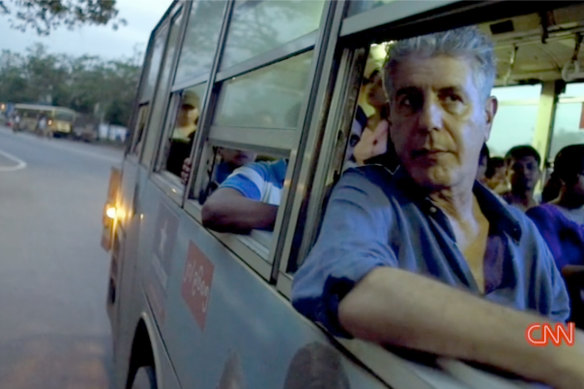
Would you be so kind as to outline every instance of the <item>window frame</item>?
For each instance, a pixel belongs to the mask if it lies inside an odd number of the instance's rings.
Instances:
[[[309,118],[313,110],[311,104],[318,92],[318,86],[324,60],[321,53],[315,51],[310,67],[306,96],[301,103],[297,128],[288,130],[277,129],[272,137],[264,136],[269,129],[237,128],[215,126],[211,125],[221,89],[222,81],[283,61],[295,55],[324,46],[322,40],[328,41],[331,29],[327,27],[331,22],[331,9],[336,9],[336,2],[327,2],[324,6],[318,29],[316,42],[308,43],[308,37],[312,37],[313,32],[245,62],[218,74],[219,60],[215,65],[211,78],[213,87],[209,88],[206,98],[209,109],[204,109],[202,121],[202,131],[198,132],[196,141],[194,162],[188,184],[196,194],[200,187],[206,165],[203,161],[211,144],[226,144],[279,154],[283,154],[289,151],[289,162],[280,205],[273,233],[272,245],[269,249],[267,259],[256,252],[251,253],[244,246],[248,247],[247,237],[211,232],[240,258],[269,282],[274,283],[280,267],[280,258],[278,254],[281,250],[290,208],[292,201],[289,193],[298,175],[297,169],[302,159],[297,157],[302,154],[310,122]],[[183,203],[185,210],[199,222],[201,222],[201,206],[196,199],[190,199],[187,195],[190,190],[185,192]],[[225,45],[227,27],[224,23],[220,41],[221,48],[217,54],[221,55]],[[228,137],[229,134],[237,134],[238,141],[243,131],[246,142],[233,142],[234,136]],[[231,7],[226,18],[231,18]],[[285,144],[292,139],[291,147]]]
[[[222,28],[220,30],[211,67],[207,74],[194,77],[181,82],[176,82],[176,72],[178,69],[178,65],[180,61],[180,54],[184,45],[187,35],[190,19],[192,17],[193,1],[189,1],[190,6],[186,12],[187,14],[184,27],[180,41],[180,50],[176,62],[176,66],[172,82],[171,92],[184,89],[209,81],[214,68],[214,64],[219,50],[222,49],[222,34],[221,36]],[[229,4],[233,1],[225,1],[225,5],[223,9],[222,18],[223,25],[228,17],[227,13],[229,9]],[[211,2],[215,0],[207,0]],[[204,103],[201,100],[201,105]]]
[[[161,157],[164,137],[167,132],[167,128],[173,120],[169,120],[169,112],[174,112],[171,107],[174,102],[172,101],[171,82],[174,78],[179,55],[183,42],[185,29],[188,19],[189,12],[192,5],[191,1],[184,5],[177,2],[172,11],[168,13],[166,21],[167,35],[160,69],[154,94],[150,104],[151,104],[147,126],[147,136],[144,141],[141,154],[140,161],[142,165],[147,167],[153,181],[159,187],[176,203],[180,204],[182,197],[182,190],[180,187],[180,180],[175,180],[173,175],[159,174],[156,170]],[[162,106],[159,121],[159,130],[155,131],[151,129],[153,117],[152,116],[154,104],[158,102]],[[157,136],[153,141],[153,150],[149,161],[145,161],[144,151],[148,136]],[[173,27],[178,28],[174,50],[171,57],[167,57]],[[163,68],[169,68],[168,79],[168,83],[162,85]]]

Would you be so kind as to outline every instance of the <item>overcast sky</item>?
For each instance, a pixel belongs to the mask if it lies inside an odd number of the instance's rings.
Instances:
[[[0,49],[6,49],[17,52],[24,52],[26,48],[36,42],[40,42],[48,46],[51,53],[62,53],[76,56],[80,56],[84,54],[97,55],[105,59],[113,59],[131,56],[136,45],[141,53],[145,52],[150,32],[158,22],[172,1],[168,0],[117,0],[117,4],[121,17],[127,20],[128,24],[115,31],[110,26],[100,27],[84,27],[74,30],[63,28],[54,31],[47,37],[40,37],[30,29],[25,33],[9,28],[6,17],[0,16]]]

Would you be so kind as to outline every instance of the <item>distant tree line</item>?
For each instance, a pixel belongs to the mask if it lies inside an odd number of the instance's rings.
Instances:
[[[71,108],[81,113],[93,116],[96,120],[108,122],[112,124],[127,125],[131,113],[132,105],[140,75],[139,54],[135,53],[133,58],[125,58],[118,60],[105,60],[95,56],[74,57],[62,54],[50,54],[44,45],[38,43],[26,49],[26,54],[15,53],[8,50],[2,50],[0,57],[0,101],[16,103],[36,103],[67,107]]]

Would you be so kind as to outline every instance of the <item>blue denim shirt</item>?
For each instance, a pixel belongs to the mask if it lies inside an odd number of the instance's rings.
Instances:
[[[294,277],[292,292],[292,302],[296,309],[311,319],[323,324],[334,334],[347,336],[338,323],[338,304],[357,282],[377,266],[391,266],[429,276],[450,285],[482,295],[463,255],[457,246],[450,223],[446,216],[400,168],[394,175],[380,166],[366,166],[345,172],[336,186],[329,202],[317,242]],[[566,321],[569,315],[569,301],[563,280],[555,265],[550,252],[534,225],[523,213],[509,206],[482,185],[476,183],[473,191],[483,213],[491,224],[484,259],[485,299],[521,310],[531,310],[558,321]]]

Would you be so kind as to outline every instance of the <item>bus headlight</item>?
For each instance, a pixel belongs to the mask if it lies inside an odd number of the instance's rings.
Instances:
[[[115,219],[117,215],[117,210],[115,206],[107,206],[106,209],[106,216],[110,219]]]

